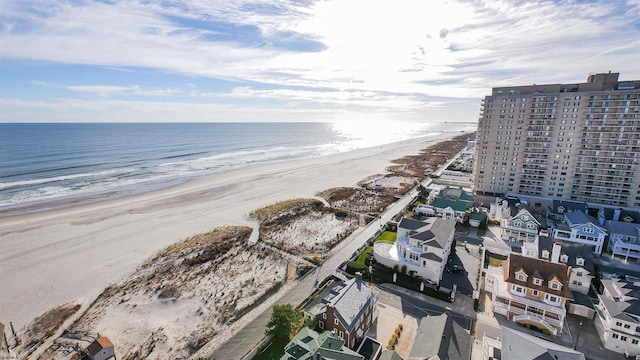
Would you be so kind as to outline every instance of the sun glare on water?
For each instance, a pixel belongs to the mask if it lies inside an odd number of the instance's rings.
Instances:
[[[422,134],[426,134],[427,124],[419,123],[378,120],[365,121],[367,122],[355,121],[349,121],[335,122],[333,125],[333,130],[347,139],[352,148],[362,148],[380,145],[399,141]]]

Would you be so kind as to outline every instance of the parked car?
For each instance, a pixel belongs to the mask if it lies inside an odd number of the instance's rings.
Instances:
[[[454,264],[446,267],[446,271],[450,273],[464,273],[464,268],[458,265],[459,264]]]

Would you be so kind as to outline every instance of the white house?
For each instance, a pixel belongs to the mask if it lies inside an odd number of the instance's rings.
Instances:
[[[611,252],[613,257],[618,257],[623,258],[626,262],[629,258],[640,259],[640,224],[621,221],[607,221],[605,225],[608,231],[609,239],[608,247]]]
[[[407,273],[432,281],[437,284],[440,282],[454,239],[455,226],[456,222],[453,220],[434,217],[421,221],[403,218],[398,225],[396,243],[391,243],[382,241],[374,243],[374,258],[378,263],[391,268],[398,266],[398,270],[406,267]]]
[[[507,241],[519,243],[532,243],[538,241],[540,223],[525,207],[521,207],[517,213],[510,218],[501,220],[501,237],[503,241]]]
[[[596,306],[597,314],[595,325],[601,339],[605,348],[629,356],[633,356],[640,355],[640,282],[620,279],[603,279],[602,282],[604,290],[602,295],[598,295],[599,302]]]
[[[597,220],[581,211],[578,210],[565,213],[564,218],[565,224],[557,224],[553,231],[553,238],[562,240],[590,245],[595,254],[600,255],[602,251],[605,238],[607,234],[606,230],[598,224]]]

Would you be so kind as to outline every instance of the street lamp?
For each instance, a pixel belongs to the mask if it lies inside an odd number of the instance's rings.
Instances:
[[[578,343],[581,331],[581,328],[583,324],[582,321],[580,321],[578,330],[575,343],[573,349],[576,350]]]

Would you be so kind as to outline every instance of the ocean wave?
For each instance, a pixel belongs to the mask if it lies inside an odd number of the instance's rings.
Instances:
[[[13,188],[28,186],[38,185],[56,182],[72,180],[83,178],[92,177],[101,177],[114,174],[125,172],[135,171],[135,168],[122,168],[120,169],[114,169],[96,172],[75,174],[63,175],[54,177],[33,179],[29,180],[22,180],[7,182],[0,182],[0,190],[5,190]]]

